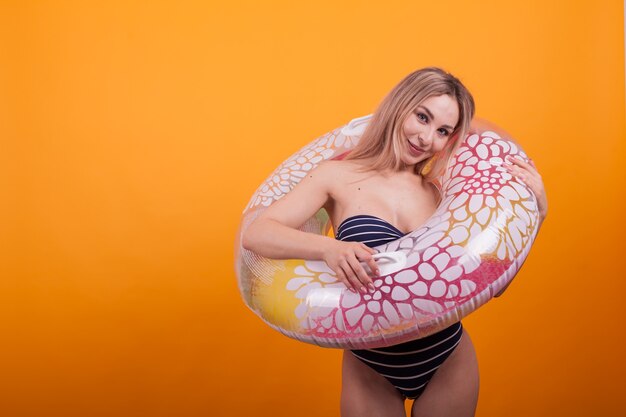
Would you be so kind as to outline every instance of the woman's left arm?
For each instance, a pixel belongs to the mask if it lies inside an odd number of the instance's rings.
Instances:
[[[532,160],[528,163],[521,159],[516,157],[508,157],[506,161],[510,162],[503,165],[507,171],[525,183],[533,192],[537,200],[539,215],[539,225],[540,227],[547,215],[548,207],[547,197],[541,175],[539,173]]]
[[[503,164],[504,168],[510,173],[526,184],[533,192],[537,200],[539,215],[539,228],[547,215],[548,205],[545,190],[541,176],[537,170],[532,160],[528,163],[519,158],[513,157],[507,157],[508,163]],[[493,297],[500,297],[512,282],[510,282],[497,294]]]

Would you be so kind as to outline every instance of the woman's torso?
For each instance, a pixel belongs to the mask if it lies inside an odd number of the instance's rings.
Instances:
[[[405,174],[396,175],[392,174],[384,175],[373,173],[368,176],[356,172],[349,166],[338,166],[337,172],[346,174],[338,179],[332,189],[338,195],[333,200],[335,210],[331,215],[337,239],[343,241],[360,242],[370,247],[375,247],[400,238],[405,234],[418,227],[430,216],[435,209],[437,195],[430,185],[423,183],[420,176]],[[434,374],[459,344],[463,330],[462,323],[458,322],[446,328],[423,338],[385,347],[351,350],[351,354],[366,366],[370,368],[386,379],[405,398],[416,398],[423,392]],[[363,297],[371,297],[369,303],[380,306],[375,293]],[[396,227],[392,222],[396,222],[401,227]]]

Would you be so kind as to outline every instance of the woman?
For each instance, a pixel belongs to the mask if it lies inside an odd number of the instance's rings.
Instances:
[[[438,203],[439,194],[431,181],[440,173],[466,133],[474,113],[474,103],[471,95],[458,79],[438,68],[426,68],[411,73],[387,95],[373,116],[358,145],[344,160],[326,161],[316,168],[289,193],[266,210],[248,228],[243,238],[243,247],[266,257],[279,259],[292,258],[324,260],[350,290],[368,292],[374,289],[372,279],[366,271],[378,276],[373,247],[396,239],[416,229],[432,215]],[[473,416],[476,408],[479,382],[476,355],[470,337],[459,322],[431,336],[386,348],[343,352],[341,411],[342,417],[359,416],[404,416],[404,399],[413,398],[412,416]],[[541,178],[534,167],[516,158],[504,167],[528,184],[538,198],[541,222],[548,210]],[[296,229],[322,207],[329,213],[337,239],[303,232]]]

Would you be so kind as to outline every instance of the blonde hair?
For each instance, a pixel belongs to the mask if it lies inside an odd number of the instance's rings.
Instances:
[[[447,165],[450,158],[456,151],[468,131],[475,109],[473,97],[463,84],[455,77],[439,68],[429,67],[415,71],[407,76],[387,94],[373,115],[359,142],[351,152],[346,156],[345,160],[370,159],[374,162],[363,167],[363,171],[392,169],[397,170],[401,168],[403,163],[400,158],[400,144],[403,139],[402,126],[409,115],[425,100],[433,96],[448,95],[457,101],[459,112],[459,119],[444,149],[438,154],[425,161],[419,163],[416,167],[416,172],[424,177],[428,181],[432,181],[441,174]]]

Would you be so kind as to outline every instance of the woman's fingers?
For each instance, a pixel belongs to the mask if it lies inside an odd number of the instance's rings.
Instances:
[[[533,191],[537,191],[538,186],[542,181],[541,176],[533,165],[524,161],[519,158],[515,158],[510,156],[506,159],[512,163],[510,164],[504,164],[505,169],[533,189]]]
[[[378,251],[373,248],[370,247],[362,243],[361,242],[360,246],[372,255],[378,253]]]
[[[532,177],[538,176],[538,173],[527,163],[516,158],[510,157],[506,159],[512,163],[508,164],[503,164],[504,168],[510,173],[525,183]]]
[[[371,279],[367,274],[365,270],[356,257],[348,260],[348,261],[356,279],[358,280],[359,284],[359,290],[364,293],[368,293],[368,289],[365,287],[373,288],[373,283]]]
[[[521,159],[516,157],[508,156],[506,159],[512,164],[506,164],[510,167],[515,167],[532,175],[540,177],[540,175],[537,170],[533,162],[529,163]]]
[[[338,268],[340,269],[335,270],[335,272],[340,281],[344,283],[344,284],[350,291],[355,292],[357,292],[356,291],[349,279],[347,277],[343,270],[344,269]]]
[[[363,249],[367,252],[357,254],[357,258],[362,262],[366,263],[373,275],[378,276],[380,275],[380,270],[375,260],[372,256],[378,252],[374,249],[367,246],[361,243]]]
[[[378,272],[378,267],[375,262],[370,251],[359,250],[358,245],[354,251],[349,251],[340,258],[336,272],[339,278],[349,289],[353,291],[357,290],[363,293],[367,293],[368,289],[373,291],[375,289],[372,280],[361,263],[361,261],[365,262],[373,272]]]
[[[365,293],[376,290],[372,280],[372,276],[378,276],[380,273],[380,269],[372,255],[378,252],[374,249],[369,247],[361,243],[353,242],[337,242],[337,246],[334,247],[324,259],[334,272],[340,281],[344,283],[348,289],[354,292],[359,291]]]
[[[368,292],[364,285],[367,285],[367,282],[363,282],[363,275],[367,280],[367,275],[357,261],[351,262],[348,260],[343,260],[340,265],[353,291]],[[354,262],[362,269],[362,273],[356,272]]]

